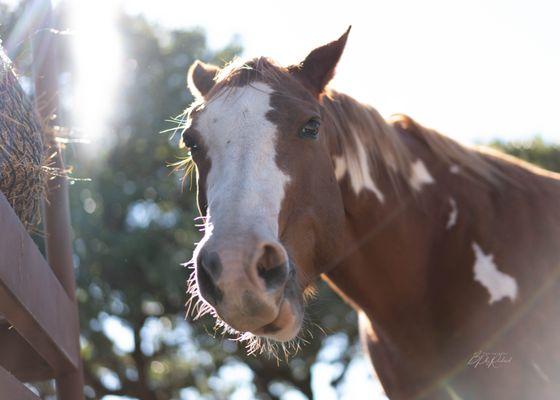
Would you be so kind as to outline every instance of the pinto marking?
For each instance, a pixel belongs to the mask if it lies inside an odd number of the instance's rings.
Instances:
[[[457,203],[454,198],[450,197],[449,199],[449,203],[451,207],[451,210],[449,214],[447,223],[446,228],[448,230],[450,229],[456,224],[458,216],[458,210]]]
[[[358,195],[364,190],[368,190],[374,193],[380,203],[384,203],[384,196],[373,180],[370,170],[368,158],[365,148],[358,135],[353,135],[356,142],[356,154],[352,156],[348,156],[334,157],[335,171],[335,176],[339,182],[348,172],[350,179],[352,188],[355,194]]]
[[[449,171],[453,174],[459,174],[461,170],[459,166],[455,164],[454,164],[450,166]]]
[[[285,193],[285,187],[290,179],[276,164],[276,144],[278,132],[277,127],[265,117],[271,109],[270,96],[273,91],[271,87],[261,82],[255,82],[250,85],[230,88],[209,101],[197,120],[196,126],[208,151],[211,166],[207,180],[207,196],[212,220],[231,221],[248,220],[260,225],[274,237],[278,236],[278,218]]]
[[[517,296],[518,288],[516,280],[511,276],[498,270],[492,254],[485,254],[479,245],[475,242],[473,242],[472,247],[475,254],[474,275],[474,279],[487,289],[490,295],[489,304],[493,303],[507,297],[513,302]]]
[[[347,172],[347,168],[346,163],[344,157],[340,156],[342,157],[335,156],[334,158],[335,172],[335,176],[337,180],[337,181],[341,181],[346,173]]]
[[[435,183],[435,182],[422,160],[419,159],[413,163],[411,167],[411,175],[409,180],[411,185],[416,191],[420,191],[424,185],[429,185]]]

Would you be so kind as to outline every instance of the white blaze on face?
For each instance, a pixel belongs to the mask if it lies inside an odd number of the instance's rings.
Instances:
[[[411,176],[409,181],[413,189],[417,191],[421,190],[423,186],[428,185],[435,183],[433,178],[427,169],[423,161],[419,159],[413,163],[411,169]]]
[[[276,160],[277,127],[265,117],[271,109],[270,96],[273,91],[268,85],[260,82],[254,82],[246,86],[229,88],[209,101],[197,119],[195,127],[199,132],[206,148],[211,165],[206,181],[206,196],[213,223],[226,221],[230,223],[241,222],[245,227],[248,223],[257,226],[275,239],[278,235],[278,217],[289,177],[279,169]]]
[[[486,288],[490,295],[489,304],[500,300],[505,297],[509,297],[511,301],[516,300],[518,289],[516,280],[512,277],[498,270],[496,265],[494,262],[492,254],[485,254],[477,243],[473,243],[472,246],[475,254],[474,275],[474,279]]]
[[[335,171],[335,176],[339,182],[347,172],[349,175],[354,194],[359,195],[361,191],[368,190],[374,193],[378,200],[382,203],[384,202],[384,196],[373,180],[371,173],[367,154],[365,148],[358,135],[353,135],[356,143],[356,154],[352,155],[344,155],[340,157],[334,157]]]

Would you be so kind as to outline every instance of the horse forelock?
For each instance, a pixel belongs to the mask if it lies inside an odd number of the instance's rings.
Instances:
[[[222,68],[215,78],[216,83],[209,93],[207,97],[209,101],[218,96],[229,93],[235,88],[250,85],[255,82],[261,82],[275,88],[275,90],[279,90],[284,86],[280,83],[289,77],[288,69],[279,65],[271,59],[266,57],[258,57],[246,60],[240,58],[236,58]]]

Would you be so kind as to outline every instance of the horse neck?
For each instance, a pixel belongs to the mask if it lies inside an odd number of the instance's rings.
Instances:
[[[558,282],[558,242],[547,239],[560,236],[560,211],[556,205],[560,196],[560,176],[528,166],[507,157],[470,150],[425,128],[398,126],[392,132],[405,147],[407,157],[400,158],[409,164],[393,175],[390,163],[368,159],[365,170],[349,165],[349,157],[343,157],[345,148],[333,147],[333,157],[347,218],[343,249],[336,266],[326,273],[327,280],[360,311],[362,333],[384,384],[398,393],[401,389],[408,392],[403,398],[416,397],[417,388],[429,387],[478,349],[490,342],[487,338],[500,333],[496,348],[514,348],[520,342],[525,352],[527,326],[540,326],[531,333],[542,344],[543,307],[556,307],[557,292],[548,292],[549,301],[533,301],[551,288],[549,282]],[[492,283],[477,276],[476,268],[482,264],[493,271]],[[350,130],[332,130],[331,135],[357,135]],[[530,310],[534,317],[517,319],[521,313]],[[372,126],[371,130],[360,134],[377,135],[379,131]],[[513,327],[505,336],[503,326]],[[352,154],[359,159],[360,151],[354,150]],[[353,112],[345,115],[351,122]]]
[[[449,172],[449,166],[440,160],[417,138],[385,122],[376,111],[345,96],[336,94],[330,101],[340,101],[336,118],[345,120],[332,125],[347,128],[330,132],[334,137],[333,158],[347,216],[344,253],[340,255],[338,266],[328,273],[327,277],[347,298],[369,314],[375,313],[377,317],[393,313],[395,308],[405,307],[404,303],[417,304],[422,300],[426,282],[426,268],[434,241],[445,229],[450,207],[448,197],[437,190],[436,181]],[[354,119],[369,115],[368,124]],[[349,149],[344,147],[352,144],[356,147]],[[366,146],[378,146],[377,150]]]

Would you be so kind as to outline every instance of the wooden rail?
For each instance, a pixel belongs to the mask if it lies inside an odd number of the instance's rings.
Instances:
[[[0,366],[0,390],[4,389],[6,391],[0,391],[0,393],[9,394],[11,399],[24,400],[40,400],[40,398],[36,395],[7,371]]]
[[[13,344],[21,342],[17,336],[21,335],[25,340],[41,357],[50,367],[55,374],[59,374],[77,369],[79,356],[78,350],[74,345],[78,333],[75,328],[76,324],[76,316],[75,305],[69,297],[59,281],[16,215],[4,195],[0,192],[0,226],[3,233],[0,237],[0,310],[13,329],[3,330],[0,343],[0,364],[16,366],[23,361],[19,357],[12,359]],[[26,371],[10,370],[18,377],[25,376]]]

